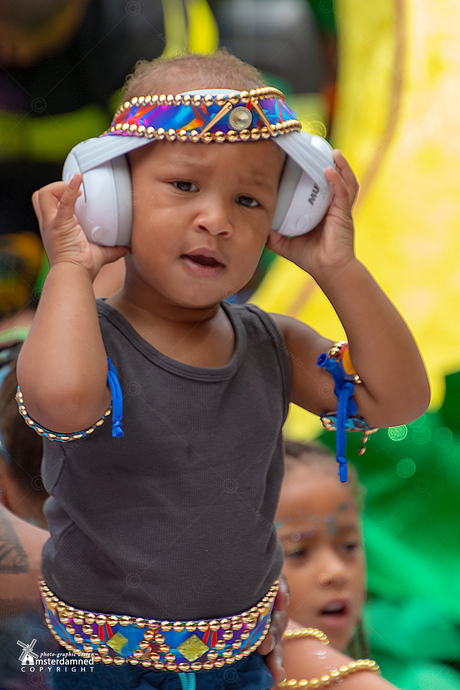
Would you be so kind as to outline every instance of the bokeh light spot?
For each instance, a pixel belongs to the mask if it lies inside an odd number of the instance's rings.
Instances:
[[[403,478],[407,478],[413,476],[416,470],[416,466],[413,460],[408,458],[406,458],[399,461],[396,467],[396,472],[399,476]]]
[[[408,430],[406,424],[401,426],[393,427],[388,429],[388,435],[391,440],[396,441],[400,441],[406,438],[407,434],[408,434]]]
[[[434,432],[433,436],[433,440],[437,446],[441,447],[445,447],[451,443],[453,439],[453,435],[451,430],[446,427],[441,427]]]
[[[410,423],[409,425],[413,430],[417,429],[419,430],[427,428],[428,424],[428,421],[426,415],[424,415]]]
[[[418,445],[424,445],[430,442],[431,438],[431,431],[427,428],[423,429],[414,430],[413,439],[414,443]]]

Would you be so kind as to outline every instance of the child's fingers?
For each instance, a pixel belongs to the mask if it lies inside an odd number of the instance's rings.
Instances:
[[[338,170],[334,170],[332,167],[328,167],[325,172],[326,178],[333,184],[334,197],[331,206],[332,207],[340,208],[346,212],[350,212],[354,201],[357,190],[352,189],[351,190]]]
[[[48,185],[35,192],[32,197],[32,201],[40,226],[54,224],[56,219],[62,223],[72,219],[75,208],[75,203],[80,193],[79,189],[81,182],[81,175],[77,174],[68,182],[56,182]]]
[[[40,204],[39,196],[39,192],[38,190],[33,193],[32,198],[32,202],[35,214],[36,214],[39,223],[41,226],[43,216],[42,215]]]
[[[351,198],[355,199],[359,189],[359,185],[354,173],[343,154],[338,148],[333,153],[335,165],[338,171],[349,191]]]
[[[75,173],[68,183],[60,199],[56,216],[57,221],[67,221],[73,218],[75,211],[75,204],[80,193],[80,188],[82,177],[80,173]]]
[[[290,238],[286,236],[282,235],[277,231],[272,230],[267,240],[266,244],[267,248],[273,251],[278,254],[283,254],[283,250],[289,242]]]
[[[112,263],[116,261],[130,252],[130,248],[126,246],[117,246],[111,247],[98,247],[103,257],[103,263],[105,264]]]
[[[67,183],[63,182],[55,182],[57,183],[52,183],[40,189],[33,194],[32,199],[33,206],[41,227],[54,221],[59,203],[64,191],[66,190]]]

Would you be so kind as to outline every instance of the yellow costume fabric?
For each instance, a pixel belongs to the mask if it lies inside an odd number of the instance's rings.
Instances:
[[[444,375],[460,366],[460,348],[455,346],[460,328],[460,273],[457,268],[460,251],[460,165],[460,136],[456,125],[460,87],[460,11],[455,0],[383,0],[376,4],[364,0],[335,0],[339,45],[338,99],[331,141],[344,151],[362,186],[354,211],[357,253],[407,319],[417,339],[428,367],[433,386],[433,401],[437,406],[442,400]],[[277,257],[264,281],[251,300],[264,309],[288,313],[306,322],[323,334],[336,340],[343,337],[342,329],[332,309],[312,278],[285,260]],[[292,436],[303,437],[319,433],[318,422],[302,411],[294,408],[287,427]]]

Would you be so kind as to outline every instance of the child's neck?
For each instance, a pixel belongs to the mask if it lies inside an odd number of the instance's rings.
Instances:
[[[220,305],[199,309],[187,309],[179,307],[164,309],[153,309],[137,300],[132,300],[123,290],[107,299],[107,303],[121,313],[142,338],[160,352],[175,360],[192,366],[212,368],[223,367],[231,361],[235,347],[235,337],[231,323]]]

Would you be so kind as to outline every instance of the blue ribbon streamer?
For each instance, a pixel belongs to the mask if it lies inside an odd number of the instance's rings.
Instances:
[[[182,690],[195,690],[196,686],[196,678],[194,673],[187,672],[189,673],[178,673],[179,678],[181,683]]]
[[[347,377],[341,361],[331,357],[326,353],[322,353],[317,360],[317,365],[322,368],[325,368],[333,377],[335,383],[334,390],[338,400],[337,417],[336,446],[336,458],[339,465],[339,477],[342,482],[346,482],[348,478],[346,451],[346,423],[349,417],[357,414],[357,407],[355,402],[352,397],[354,393],[354,385]]]
[[[118,379],[117,372],[110,358],[108,358],[108,383],[112,397],[112,437],[121,437],[125,435],[122,428],[123,408],[123,398],[121,388]]]

